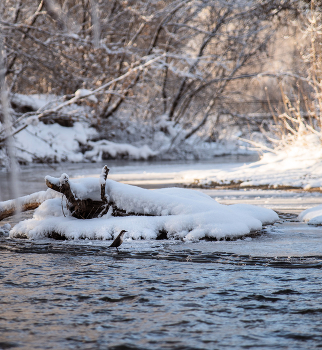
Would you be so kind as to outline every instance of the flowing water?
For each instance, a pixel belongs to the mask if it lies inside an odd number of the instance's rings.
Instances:
[[[250,349],[313,349],[322,347],[322,305],[321,278],[322,256],[322,229],[297,222],[297,214],[307,207],[319,204],[321,194],[303,194],[280,191],[205,191],[221,203],[253,203],[278,209],[281,219],[274,225],[265,227],[260,237],[228,242],[131,241],[126,240],[120,248],[120,253],[108,248],[110,242],[98,241],[11,240],[4,237],[0,237],[0,349]]]

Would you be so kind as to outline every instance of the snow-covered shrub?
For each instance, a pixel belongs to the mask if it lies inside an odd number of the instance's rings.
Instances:
[[[302,12],[304,25],[303,32],[310,46],[303,49],[302,57],[303,65],[306,65],[307,76],[303,77],[299,77],[295,88],[286,87],[280,84],[284,112],[278,112],[274,116],[274,121],[267,125],[268,131],[261,128],[264,134],[271,143],[271,148],[262,147],[262,150],[271,151],[263,155],[263,159],[284,159],[289,161],[292,159],[313,159],[320,160],[322,157],[322,74],[322,53],[321,49],[322,35],[320,23],[322,18],[321,14],[312,7],[310,11]]]

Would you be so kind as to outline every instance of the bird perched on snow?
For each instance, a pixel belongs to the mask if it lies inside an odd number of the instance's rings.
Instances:
[[[118,248],[123,242],[124,236],[124,235],[127,231],[126,230],[122,230],[109,247],[109,248],[112,247],[116,247],[117,251],[119,251]]]

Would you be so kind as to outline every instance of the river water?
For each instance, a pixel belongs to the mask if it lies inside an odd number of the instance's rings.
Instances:
[[[46,239],[37,241],[0,239],[0,349],[250,349],[313,349],[322,347],[322,295],[321,290],[322,244],[322,230],[318,227],[311,227],[297,221],[297,214],[302,210],[320,203],[321,194],[253,190],[245,191],[203,190],[221,203],[247,203],[258,204],[278,210],[281,219],[275,224],[264,228],[261,237],[229,242],[204,242],[193,243],[174,241],[125,241],[118,252],[106,248],[111,242],[97,241],[57,241]],[[126,172],[137,179],[133,174],[144,174],[148,165],[144,165],[135,172],[133,165],[115,165],[114,176],[125,177]],[[35,177],[42,176],[41,167],[25,170],[24,178],[32,192],[39,189]],[[74,175],[89,176],[96,169],[81,169],[74,165]],[[149,179],[161,179],[159,165],[154,163],[154,176],[148,175]],[[43,169],[56,177],[50,169]],[[208,167],[206,163],[198,167]],[[156,186],[161,186],[161,181]]]

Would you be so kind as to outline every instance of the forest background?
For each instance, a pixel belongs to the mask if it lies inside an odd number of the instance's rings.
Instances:
[[[320,56],[321,5],[312,1],[278,0],[181,0],[175,1],[143,0],[42,0],[37,2],[26,0],[3,0],[0,5],[1,45],[1,58],[0,162],[3,167],[10,167],[10,160],[16,158],[20,163],[98,160],[109,158],[151,159],[197,159],[210,158],[220,154],[249,153],[249,144],[258,149],[276,152],[276,148],[284,147],[304,132],[315,135],[321,140],[321,109]]]

